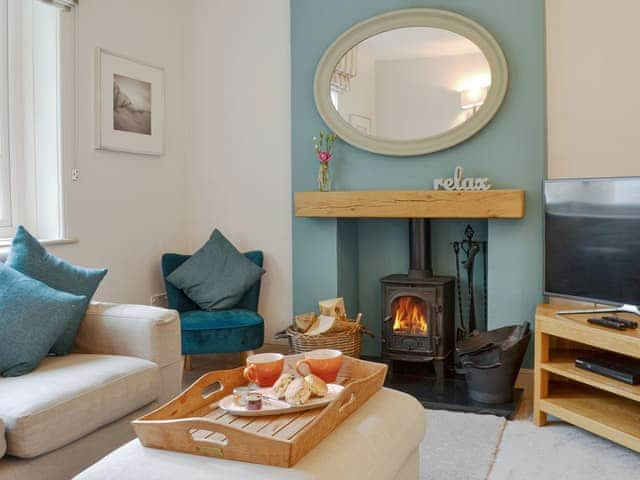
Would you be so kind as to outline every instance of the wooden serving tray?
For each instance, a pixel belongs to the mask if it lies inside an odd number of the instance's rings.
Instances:
[[[360,360],[345,356],[337,381],[345,387],[335,399],[325,407],[301,412],[271,416],[251,417],[231,415],[218,407],[218,401],[231,393],[234,388],[246,384],[241,368],[207,373],[172,401],[132,422],[134,429],[143,446],[281,467],[291,467],[295,464],[383,386],[387,370],[387,365]],[[304,356],[300,354],[285,357],[285,371],[294,372],[296,362]]]

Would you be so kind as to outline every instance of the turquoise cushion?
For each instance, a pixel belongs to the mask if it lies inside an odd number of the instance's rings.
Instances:
[[[75,266],[62,260],[46,251],[34,237],[23,227],[19,226],[13,240],[11,250],[7,259],[6,265],[28,276],[44,283],[53,289],[86,297],[82,308],[76,309],[66,328],[53,345],[51,352],[57,355],[64,355],[69,353],[72,349],[76,334],[86,312],[90,301],[107,271],[106,269],[91,269]]]
[[[180,290],[167,281],[167,277],[183,263],[190,258],[190,255],[184,255],[172,253],[163,254],[161,264],[169,308],[183,312],[200,309],[199,307]],[[261,282],[259,279],[244,295],[237,304],[232,308],[251,310],[257,313],[261,286]],[[251,251],[244,253],[247,258],[260,267],[263,267],[263,253],[260,251]]]
[[[239,252],[218,230],[215,230],[205,245],[167,276],[167,281],[181,290],[202,309],[207,311],[228,309],[234,307],[248,290],[258,281],[265,271]]]
[[[260,348],[264,341],[264,322],[261,316],[253,311],[241,309],[220,311],[205,311],[197,310],[180,313],[181,328],[182,354],[226,353],[247,351]]]
[[[72,320],[85,308],[87,299],[85,296],[78,296],[55,290],[40,282],[18,272],[0,263],[0,375],[4,377],[19,376],[33,371]]]

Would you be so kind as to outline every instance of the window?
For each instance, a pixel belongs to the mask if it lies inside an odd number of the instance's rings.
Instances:
[[[338,110],[339,112],[339,93],[337,90],[331,89],[330,94],[332,103],[337,112]]]
[[[7,27],[8,7],[7,2],[0,2],[0,46],[4,47],[0,49],[0,238],[2,230],[11,227],[12,223],[11,180],[10,160],[9,156],[8,101],[8,31]]]
[[[23,224],[41,239],[63,238],[62,180],[63,154],[74,150],[64,148],[62,119],[71,120],[69,127],[74,130],[75,108],[73,95],[65,94],[65,84],[75,80],[75,11],[67,6],[73,3],[60,0],[45,2],[41,0],[0,0],[0,238],[11,238],[17,226]]]

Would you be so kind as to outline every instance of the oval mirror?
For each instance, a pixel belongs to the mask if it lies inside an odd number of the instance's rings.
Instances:
[[[495,115],[506,93],[508,76],[506,60],[497,42],[482,26],[463,16],[447,11],[428,9],[408,9],[383,14],[356,25],[340,36],[329,48],[319,63],[314,84],[314,95],[319,112],[329,127],[341,138],[354,146],[377,153],[393,155],[418,155],[448,148],[465,140],[481,129]]]

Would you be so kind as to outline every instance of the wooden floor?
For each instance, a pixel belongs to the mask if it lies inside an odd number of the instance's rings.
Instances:
[[[183,380],[183,389],[190,385],[202,375],[209,371],[235,368],[242,365],[242,358],[241,354],[218,354],[214,355],[194,355],[192,359],[192,370],[188,371],[184,371]],[[524,388],[524,392],[520,406],[513,420],[530,420],[533,410],[533,370],[526,369],[522,369],[516,382],[516,386],[520,388]],[[266,345],[258,351],[288,353],[288,347],[285,345]]]

